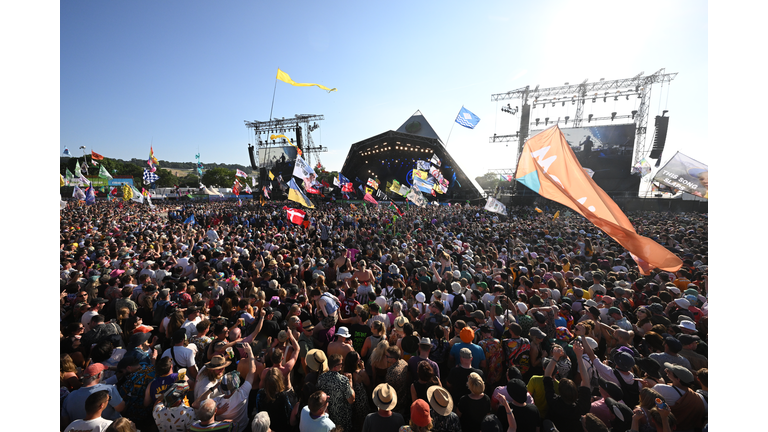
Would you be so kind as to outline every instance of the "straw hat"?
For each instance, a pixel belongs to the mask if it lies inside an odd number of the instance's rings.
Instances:
[[[452,412],[454,403],[450,394],[447,390],[440,386],[434,385],[427,390],[427,397],[430,405],[435,412],[442,416],[447,416]]]
[[[212,357],[211,361],[205,364],[205,367],[209,370],[215,370],[227,367],[231,364],[231,361],[225,359],[225,357],[220,355],[216,355]]]
[[[392,410],[396,406],[397,402],[397,395],[394,389],[390,385],[386,383],[382,383],[375,388],[373,392],[373,401],[376,406],[380,409],[385,411]]]
[[[318,349],[313,349],[308,351],[305,358],[308,367],[314,371],[319,372],[321,371],[321,364],[322,366],[322,372],[328,371],[328,363],[327,358],[324,352]]]

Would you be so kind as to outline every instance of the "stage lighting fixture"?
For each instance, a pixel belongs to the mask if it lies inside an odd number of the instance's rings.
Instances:
[[[545,120],[545,125],[548,125],[549,117],[546,117]]]
[[[605,102],[607,102],[607,97],[604,97],[603,100]]]
[[[562,104],[563,108],[565,106],[565,102],[563,100]]]
[[[626,100],[629,100],[629,95],[626,95]]]
[[[566,126],[570,117],[569,116],[565,116],[565,122]]]
[[[595,103],[596,102],[596,98],[592,98],[592,102]]]
[[[593,115],[594,114],[589,114],[588,117],[588,122],[591,122]]]
[[[618,97],[617,95],[614,99],[614,101],[618,101]]]
[[[535,125],[538,126],[540,121],[540,120],[541,119],[537,118],[535,120]]]
[[[636,114],[637,114],[637,110],[633,110],[632,112],[631,110],[632,118],[633,119],[634,119]]]
[[[552,107],[556,106],[555,105],[554,101],[552,104]]]
[[[611,120],[612,122],[615,118],[617,113],[616,112],[612,112],[611,115]]]
[[[534,110],[536,108],[536,104],[534,103],[532,107]]]
[[[572,105],[575,105],[576,101],[575,103],[575,100],[572,100]]]

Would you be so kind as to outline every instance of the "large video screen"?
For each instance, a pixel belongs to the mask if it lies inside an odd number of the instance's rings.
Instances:
[[[611,125],[573,128],[561,128],[562,132],[575,154],[582,167],[595,171],[592,179],[605,191],[610,195],[618,195],[626,193],[635,194],[639,191],[640,177],[631,175],[636,124],[632,123]],[[537,135],[541,130],[532,131],[532,136]]]
[[[295,161],[297,156],[297,151],[296,147],[288,145],[281,147],[274,147],[258,148],[258,159],[259,167],[270,168],[279,163],[289,163]]]

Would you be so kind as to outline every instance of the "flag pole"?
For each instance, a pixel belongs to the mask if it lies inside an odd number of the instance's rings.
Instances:
[[[270,113],[270,120],[271,122],[273,109],[275,96],[276,91],[277,77],[275,80],[275,83],[273,91],[273,96],[271,108]]]
[[[447,149],[448,142],[449,142],[452,131],[453,128],[456,122],[454,119],[454,123],[453,121],[452,126],[449,132],[449,135],[446,142],[445,146]],[[463,104],[462,107],[463,109]],[[460,111],[461,113],[461,110]]]

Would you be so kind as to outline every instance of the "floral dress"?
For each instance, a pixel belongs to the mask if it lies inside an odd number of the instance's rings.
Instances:
[[[369,402],[367,389],[361,380],[357,380],[354,384],[355,400],[353,407],[353,425],[355,426],[355,430],[361,430],[366,416],[371,412],[371,408]]]
[[[334,371],[329,371],[321,374],[317,381],[317,389],[323,391],[329,396],[330,400],[327,411],[330,419],[338,426],[342,426],[345,431],[352,431],[352,406],[348,402],[348,398],[352,396],[352,390],[350,386],[348,378],[344,375]]]
[[[406,421],[410,416],[410,385],[411,380],[407,362],[400,358],[398,362],[388,368],[386,376],[386,383],[390,385],[397,393],[397,405],[392,411],[402,414]]]

